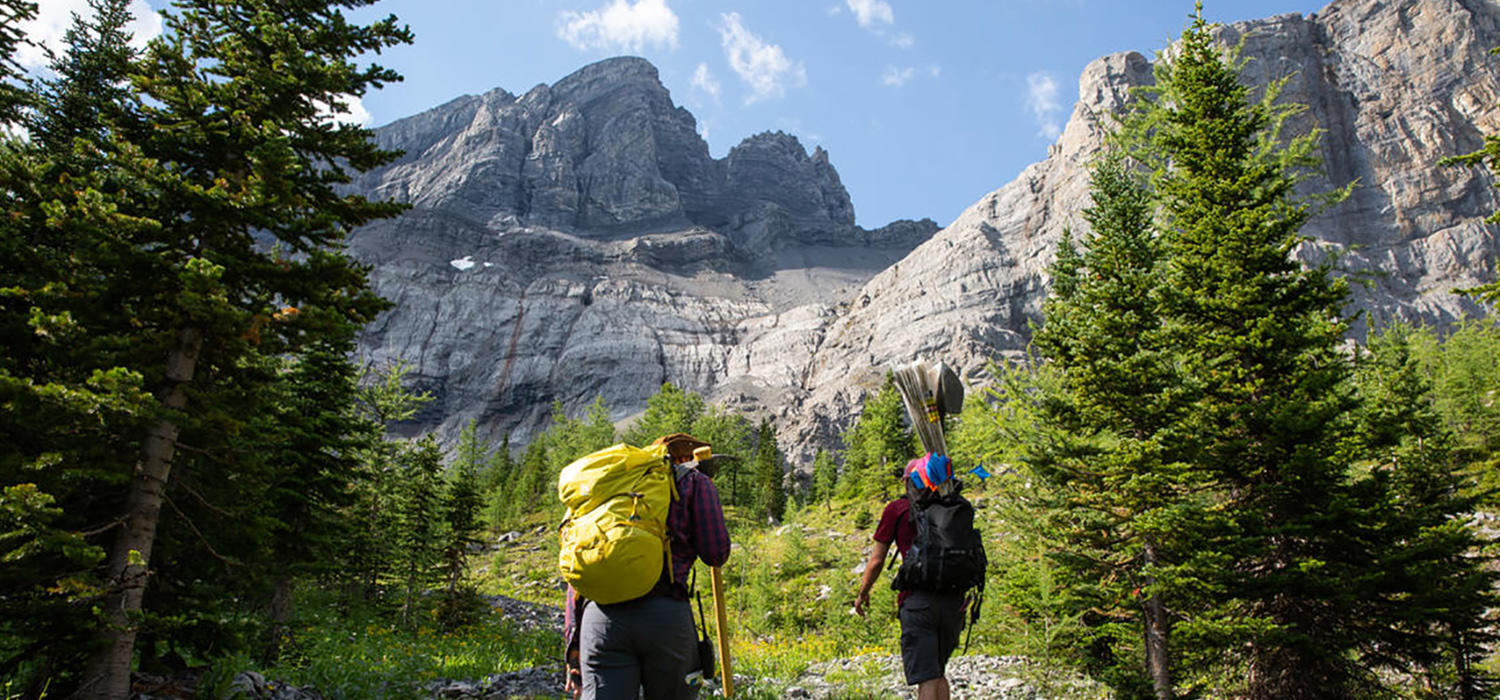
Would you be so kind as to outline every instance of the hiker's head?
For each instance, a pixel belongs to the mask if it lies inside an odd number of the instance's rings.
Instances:
[[[911,460],[903,471],[903,479],[909,481],[915,488],[935,491],[953,476],[951,462],[946,455],[928,454],[928,455]]]
[[[697,449],[709,447],[709,443],[697,439],[686,433],[673,433],[659,438],[651,444],[656,445],[666,445],[669,458],[674,465],[694,461],[694,453]]]

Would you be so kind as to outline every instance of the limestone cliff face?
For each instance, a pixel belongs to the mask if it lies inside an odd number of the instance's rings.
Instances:
[[[602,395],[621,419],[637,411],[668,380],[748,411],[765,414],[799,381],[837,302],[938,229],[932,221],[901,221],[871,232],[857,227],[848,194],[822,148],[809,153],[795,137],[780,132],[753,135],[720,159],[712,159],[690,113],[673,104],[654,67],[640,58],[615,58],[588,66],[550,86],[539,86],[519,97],[501,90],[459,99],[375,131],[381,146],[406,151],[398,162],[360,176],[357,191],[412,204],[407,215],[360,229],[352,239],[352,252],[372,267],[372,285],[397,305],[367,329],[360,348],[378,366],[402,358],[412,367],[412,377],[437,399],[408,431],[437,429],[448,439],[472,419],[486,438],[507,434],[519,445],[547,423],[554,401],[575,412]]]
[[[1259,87],[1285,77],[1284,99],[1310,106],[1290,130],[1323,129],[1324,174],[1303,185],[1308,193],[1356,183],[1351,197],[1313,219],[1302,231],[1311,239],[1297,252],[1306,263],[1329,261],[1370,286],[1355,284],[1351,309],[1367,314],[1355,332],[1399,318],[1445,323],[1479,310],[1452,290],[1494,279],[1497,231],[1481,219],[1500,207],[1488,176],[1478,170],[1438,167],[1440,158],[1477,149],[1484,133],[1500,131],[1500,64],[1485,52],[1500,43],[1500,6],[1489,0],[1338,0],[1311,17],[1292,14],[1222,27],[1220,37],[1226,45],[1242,45],[1247,83]],[[1063,228],[1086,229],[1079,212],[1089,204],[1087,165],[1101,147],[1109,113],[1126,104],[1130,87],[1152,83],[1151,63],[1138,52],[1098,58],[1081,75],[1078,101],[1067,127],[1047,158],[983,199],[900,262],[874,277],[829,326],[808,373],[801,405],[786,413],[787,441],[801,455],[833,438],[859,395],[879,382],[885,367],[922,355],[948,360],[976,376],[988,360],[1018,356],[1028,342],[1028,321],[1039,321],[1049,265]]]
[[[408,151],[401,161],[359,179],[360,191],[413,203],[408,215],[357,231],[352,248],[373,270],[375,288],[398,304],[367,331],[361,351],[376,363],[403,356],[438,400],[411,428],[453,434],[472,418],[490,438],[507,432],[518,445],[544,424],[554,400],[575,412],[601,394],[622,419],[639,410],[662,381],[672,381],[739,410],[778,416],[782,442],[794,466],[806,466],[817,446],[836,446],[864,391],[876,386],[888,366],[922,356],[944,359],[980,379],[985,362],[1022,353],[1048,287],[1047,269],[1064,226],[1083,231],[1089,162],[1099,152],[1111,113],[1126,105],[1131,87],[1152,82],[1152,63],[1138,52],[1103,57],[1084,69],[1072,118],[1047,157],[972,206],[941,232],[930,222],[897,222],[876,231],[861,230],[828,154],[778,132],[752,136],[721,159],[711,159],[690,114],[673,104],[649,63],[629,58],[607,60],[518,97],[500,90],[463,98],[376,131],[382,144]],[[1308,193],[1356,183],[1351,197],[1309,222],[1301,259],[1335,264],[1369,284],[1355,286],[1352,307],[1376,325],[1398,317],[1444,323],[1478,310],[1452,290],[1494,279],[1497,229],[1481,220],[1500,206],[1486,172],[1436,166],[1442,157],[1472,150],[1500,127],[1500,62],[1485,53],[1500,42],[1500,6],[1492,0],[1337,0],[1315,15],[1284,15],[1221,28],[1222,41],[1243,46],[1246,81],[1255,87],[1286,77],[1284,99],[1309,105],[1291,130],[1323,129],[1324,173],[1303,185]]]

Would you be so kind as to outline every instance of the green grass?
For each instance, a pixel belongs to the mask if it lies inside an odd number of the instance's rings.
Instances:
[[[558,637],[550,631],[519,632],[498,614],[483,614],[474,625],[445,630],[431,611],[421,613],[413,625],[403,626],[390,615],[371,610],[341,614],[330,595],[315,594],[300,602],[302,610],[281,663],[264,671],[266,675],[298,686],[315,686],[326,698],[391,698],[420,697],[424,685],[438,679],[480,680],[495,674],[538,666],[557,666],[561,674]]]
[[[726,513],[735,547],[724,569],[733,671],[747,680],[737,691],[744,698],[783,698],[785,688],[816,664],[838,658],[897,654],[899,629],[887,571],[873,588],[870,613],[864,618],[852,614],[852,603],[871,541],[873,523],[858,527],[859,513],[880,511],[881,503],[858,500],[792,511],[781,526],[768,527],[731,507]],[[276,667],[263,670],[267,677],[319,689],[327,698],[417,698],[426,684],[439,678],[479,680],[496,673],[538,666],[560,668],[560,639],[552,630],[518,633],[497,613],[482,615],[476,625],[444,630],[428,612],[412,626],[401,626],[388,610],[339,610],[335,594],[316,591],[303,595],[290,650]],[[521,537],[471,558],[471,582],[479,592],[561,607],[563,596],[557,586],[555,525],[541,514],[515,526]],[[969,654],[1016,654],[1033,630],[1019,629],[994,593],[973,636]],[[873,689],[889,671],[873,662],[856,671],[833,671],[828,678],[847,688],[849,698],[875,697]],[[713,618],[708,571],[700,566],[696,579],[706,613]]]

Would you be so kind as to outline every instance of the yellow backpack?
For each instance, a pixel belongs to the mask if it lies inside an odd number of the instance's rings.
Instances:
[[[668,508],[677,495],[665,446],[639,448],[620,443],[575,460],[560,471],[558,497],[569,510],[560,528],[559,564],[563,578],[585,598],[604,605],[642,597],[656,585],[670,554],[666,522]]]

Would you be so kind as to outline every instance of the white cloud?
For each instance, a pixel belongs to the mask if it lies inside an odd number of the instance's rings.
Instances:
[[[846,0],[847,6],[855,15],[860,26],[868,29],[873,27],[877,24],[893,24],[894,16],[891,6],[882,0]]]
[[[1027,76],[1027,96],[1026,103],[1039,127],[1038,135],[1051,140],[1057,139],[1061,133],[1059,118],[1062,109],[1059,99],[1059,88],[1054,79],[1044,72],[1036,72]]]
[[[752,94],[745,99],[747,104],[763,99],[784,96],[787,87],[797,87],[806,84],[806,73],[802,62],[789,59],[779,45],[768,44],[745,28],[738,13],[732,12],[721,15],[722,23],[720,30],[724,50],[731,67],[752,90]]]
[[[882,82],[886,85],[895,87],[899,87],[903,86],[911,80],[916,74],[916,69],[912,67],[908,67],[900,69],[893,66],[888,68],[882,78]]]
[[[630,51],[639,51],[647,45],[664,45],[676,49],[679,25],[678,17],[667,5],[666,0],[638,0],[632,3],[627,0],[612,0],[608,4],[596,10],[584,12],[566,11],[559,14],[557,35],[578,49],[587,51],[596,49]]]
[[[891,37],[890,42],[893,46],[904,49],[911,48],[915,43],[915,37],[909,33],[904,32],[900,32]]]
[[[44,46],[59,54],[66,48],[63,42],[64,33],[72,26],[74,13],[87,19],[93,16],[87,0],[43,0],[39,3],[37,16],[20,28],[33,43],[41,45],[24,45],[17,48],[16,59],[25,69],[46,68],[50,62],[42,48]],[[132,35],[131,45],[139,49],[162,32],[162,16],[150,8],[144,0],[131,0],[127,9],[134,16],[124,29]]]
[[[336,123],[357,126],[368,126],[372,121],[372,116],[364,106],[360,98],[352,95],[342,95],[338,98],[342,105],[342,111],[335,115],[328,104],[315,101],[319,116],[327,118],[332,118]]]
[[[712,73],[706,63],[700,62],[692,77],[691,84],[717,100],[721,93],[721,85],[718,80]]]

